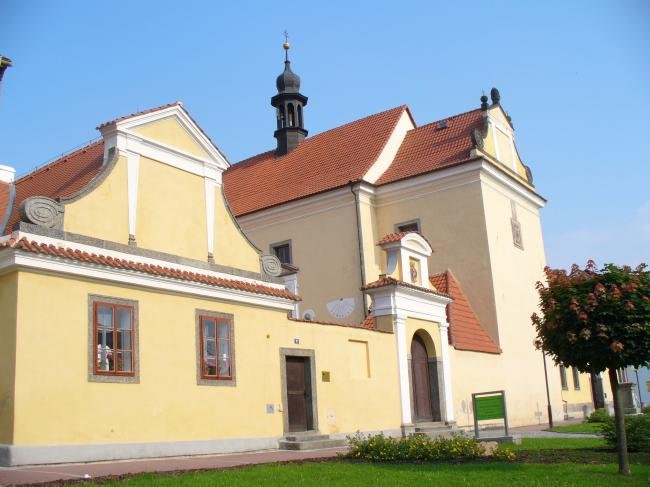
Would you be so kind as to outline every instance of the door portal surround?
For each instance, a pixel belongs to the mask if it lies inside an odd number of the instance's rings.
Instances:
[[[283,425],[283,430],[285,434],[290,433],[289,428],[289,403],[287,391],[287,357],[300,357],[306,359],[306,365],[309,370],[308,376],[310,381],[311,411],[311,429],[308,431],[318,431],[317,393],[315,351],[311,349],[280,348],[281,393],[282,403]]]

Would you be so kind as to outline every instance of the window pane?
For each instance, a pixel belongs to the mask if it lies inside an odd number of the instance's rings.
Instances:
[[[282,244],[284,245],[273,246],[273,250],[276,256],[280,261],[282,263],[287,263],[287,264],[291,263],[290,247],[289,244]]]
[[[113,308],[108,306],[100,305],[97,308],[97,323],[98,327],[101,327],[109,329],[113,329]]]
[[[203,336],[205,337],[214,338],[215,336],[215,321],[211,319],[204,319],[203,322]]]
[[[113,331],[109,330],[108,331],[104,329],[99,329],[97,332],[97,341],[98,347],[100,346],[106,348],[113,349]]]
[[[117,356],[116,365],[116,370],[126,372],[132,372],[133,368],[132,367],[132,352],[126,351],[128,352],[118,352]]]
[[[131,339],[131,331],[127,330],[120,330],[118,333],[118,341],[117,348],[123,350],[132,350]]]
[[[219,358],[218,356],[219,371],[218,376],[230,376],[230,350],[229,341],[219,341]]]
[[[113,350],[107,346],[97,345],[97,369],[101,371],[109,371],[113,370]]]
[[[219,322],[218,325],[218,338],[227,340],[229,337],[229,324],[226,322]]]
[[[413,222],[411,223],[403,224],[398,226],[398,231],[401,232],[419,231],[418,223],[417,222]]]
[[[131,315],[131,310],[128,308],[117,308],[118,328],[121,330],[132,330]]]
[[[205,341],[204,346],[204,356],[207,357],[215,357],[216,355],[216,341],[214,340],[209,339]]]

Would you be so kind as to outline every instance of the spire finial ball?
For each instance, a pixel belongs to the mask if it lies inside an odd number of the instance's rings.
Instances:
[[[289,50],[290,49],[290,45],[289,42],[285,42],[284,44],[283,42],[283,47],[285,50]]]

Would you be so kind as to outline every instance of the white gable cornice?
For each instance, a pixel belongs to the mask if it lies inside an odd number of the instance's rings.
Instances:
[[[221,183],[221,173],[231,166],[225,157],[194,121],[180,104],[175,104],[161,109],[112,122],[99,128],[105,142],[105,159],[110,148],[115,148],[120,151],[135,153],[151,158],[189,172],[214,179]],[[187,132],[207,154],[207,158],[198,157],[154,139],[135,132],[135,128],[167,118],[174,118],[180,125]]]

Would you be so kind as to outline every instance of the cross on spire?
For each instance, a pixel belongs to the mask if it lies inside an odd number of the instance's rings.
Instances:
[[[288,62],[288,51],[290,47],[290,44],[288,40],[289,39],[289,35],[286,29],[285,29],[283,33],[284,37],[285,37],[285,41],[283,45],[283,47],[285,51],[285,62]]]

